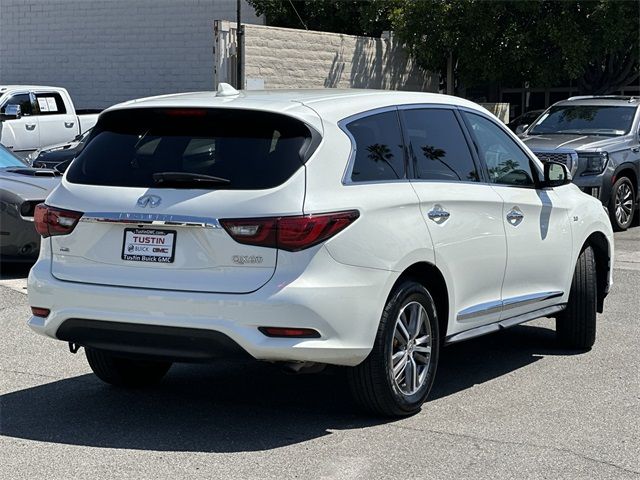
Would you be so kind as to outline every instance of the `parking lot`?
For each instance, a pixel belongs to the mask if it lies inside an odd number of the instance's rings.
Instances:
[[[72,356],[65,345],[36,335],[24,324],[29,315],[25,284],[26,268],[3,268],[0,287],[0,478],[172,478],[476,478],[545,478],[640,479],[640,354],[637,343],[640,336],[640,227],[616,235],[615,284],[599,320],[597,343],[591,352],[580,354],[556,348],[552,321],[545,319],[444,349],[432,396],[417,416],[394,421],[364,417],[352,406],[340,372],[298,376],[287,375],[271,365],[221,363],[202,366],[176,365],[157,389],[125,392],[105,385],[91,374],[82,352]]]

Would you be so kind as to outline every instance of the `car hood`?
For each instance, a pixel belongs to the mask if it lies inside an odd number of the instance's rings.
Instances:
[[[44,153],[48,153],[54,151],[73,148],[77,146],[79,142],[76,140],[72,140],[74,141],[69,141],[57,144],[49,145],[41,149],[39,150]]]
[[[533,151],[540,149],[541,150],[571,149],[578,151],[592,151],[601,149],[605,149],[613,145],[618,145],[624,142],[624,137],[606,137],[594,135],[557,135],[528,135],[520,137],[523,142]]]
[[[20,197],[24,200],[37,200],[46,198],[51,191],[60,183],[62,176],[36,176],[28,174],[12,172],[0,169],[0,190],[6,190]],[[25,168],[20,168],[21,172],[31,169]]]
[[[77,152],[76,148],[69,148],[67,149],[62,149],[50,151],[48,150],[43,150],[40,154],[34,161],[41,162],[39,161],[52,162],[62,162],[67,160],[76,156]]]

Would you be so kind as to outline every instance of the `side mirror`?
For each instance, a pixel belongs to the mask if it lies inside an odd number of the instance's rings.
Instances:
[[[20,119],[22,115],[21,110],[21,106],[16,104],[10,104],[5,106],[5,110],[4,113],[0,114],[0,120],[5,120]]]
[[[528,124],[521,124],[516,127],[515,133],[518,135],[522,134],[529,126]]]
[[[569,184],[572,180],[570,172],[565,164],[557,162],[550,161],[544,163],[544,187],[557,187]]]

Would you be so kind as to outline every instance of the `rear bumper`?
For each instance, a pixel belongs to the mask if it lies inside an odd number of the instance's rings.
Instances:
[[[220,333],[256,359],[270,361],[303,361],[355,366],[365,359],[372,347],[387,294],[398,275],[393,272],[344,265],[334,261],[324,247],[318,247],[310,256],[310,261],[301,269],[293,267],[300,264],[287,257],[294,254],[282,253],[274,278],[258,291],[248,294],[217,294],[116,287],[61,281],[50,274],[50,257],[42,255],[29,274],[28,289],[30,305],[50,309],[48,318],[32,317],[27,321],[33,330],[46,336],[98,347],[107,321],[123,327],[112,331],[143,331],[149,326],[158,346],[171,337],[169,328],[195,330],[211,340],[209,333]],[[321,338],[268,338],[257,329],[262,326],[310,328],[319,331]],[[108,350],[145,354],[144,336],[134,332],[126,341],[118,342],[117,335],[108,335]],[[187,361],[206,357],[208,347],[212,358],[219,353],[214,341],[204,348],[195,341],[190,355],[188,342],[180,341],[176,357]],[[70,329],[68,320],[82,319],[82,329]]]
[[[205,362],[221,357],[243,356],[247,353],[237,344],[224,334],[209,330],[159,326],[79,319],[68,319],[61,324],[56,333],[58,339],[84,346],[107,351],[115,351],[127,356],[166,359],[174,361]]]

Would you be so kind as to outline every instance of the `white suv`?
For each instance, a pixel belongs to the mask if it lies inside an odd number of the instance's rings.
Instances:
[[[434,94],[347,90],[238,92],[224,87],[217,93],[180,94],[132,101],[108,109],[100,117],[82,154],[72,163],[61,184],[36,211],[36,227],[44,238],[39,259],[29,275],[30,325],[36,332],[71,343],[72,351],[84,346],[91,369],[103,380],[115,385],[136,386],[159,382],[174,361],[208,361],[219,356],[248,353],[254,359],[306,367],[318,364],[347,365],[355,396],[368,410],[392,416],[417,412],[432,387],[441,346],[545,316],[556,316],[558,336],[565,346],[586,350],[594,343],[596,318],[611,284],[613,238],[609,220],[599,201],[577,190],[563,164],[542,164],[515,136],[483,108],[462,99]]]

